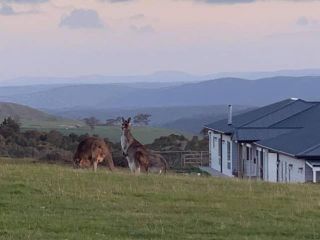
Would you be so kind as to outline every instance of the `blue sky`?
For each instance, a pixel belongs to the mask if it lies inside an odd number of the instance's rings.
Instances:
[[[227,1],[219,0],[70,0],[0,0],[0,79],[5,79],[23,76],[75,76],[91,74],[122,75],[143,74],[165,70],[176,70],[196,74],[204,74],[220,72],[249,71],[269,71],[283,69],[319,68],[320,58],[320,1],[316,0],[231,0]]]

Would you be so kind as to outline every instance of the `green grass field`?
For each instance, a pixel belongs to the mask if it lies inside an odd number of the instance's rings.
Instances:
[[[300,239],[320,239],[320,186],[311,184],[293,185],[273,184],[227,179],[217,179],[206,177],[175,175],[158,176],[150,175],[133,176],[126,171],[119,171],[115,173],[110,173],[101,168],[96,174],[88,170],[75,170],[68,166],[63,166],[0,159],[0,239],[11,240],[24,239],[73,239],[77,240],[88,239],[239,239]]]
[[[53,123],[50,125],[41,123],[37,124],[28,124],[23,126],[22,129],[26,130],[31,129],[36,129],[45,131],[56,130],[61,132],[66,135],[71,134],[69,133],[74,133],[79,135],[87,133],[91,135],[96,134],[104,138],[108,138],[113,142],[119,142],[121,134],[121,128],[117,126],[113,127],[99,126],[95,127],[93,131],[87,126],[82,125],[80,128],[71,127],[70,123],[66,122],[65,124],[58,125]],[[132,131],[135,137],[144,144],[148,144],[153,142],[157,138],[163,136],[167,136],[171,134],[182,134],[188,138],[192,138],[191,134],[183,133],[178,131],[166,129],[150,127],[133,127]]]

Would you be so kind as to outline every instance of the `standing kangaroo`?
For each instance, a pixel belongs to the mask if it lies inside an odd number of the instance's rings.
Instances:
[[[157,172],[159,173],[166,172],[168,168],[168,165],[165,159],[161,155],[154,153],[150,152],[147,148],[134,138],[131,132],[130,127],[131,117],[126,120],[122,117],[122,126],[121,145],[123,154],[126,158],[131,172],[140,174],[141,168],[147,172]]]
[[[113,171],[115,167],[114,166],[112,155],[110,148],[105,142],[104,140],[99,138],[93,137],[89,137],[80,142],[80,143],[74,156],[74,162],[76,166],[83,167],[87,167],[93,165],[94,172],[95,170],[96,172],[98,163],[100,163],[105,160],[107,161],[107,164],[110,170]]]

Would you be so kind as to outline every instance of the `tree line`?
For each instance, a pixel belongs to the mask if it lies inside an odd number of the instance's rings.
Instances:
[[[85,118],[82,120],[92,129],[94,129],[96,125],[97,126],[120,126],[122,121],[122,117],[119,116],[119,117],[107,119],[104,123],[95,117],[91,117]],[[145,113],[139,113],[133,117],[133,121],[134,125],[139,126],[146,126],[150,123],[152,115]]]
[[[22,131],[19,123],[11,118],[9,117],[4,119],[0,126],[0,156],[16,158],[33,158],[45,161],[72,163],[73,155],[79,143],[90,135],[87,134],[79,135],[72,133],[68,135],[64,135],[60,132],[56,130],[52,130],[48,132],[36,130],[28,130]],[[186,151],[190,150],[197,151],[207,151],[208,142],[206,138],[200,139],[196,137],[189,139],[182,135],[171,134],[171,135],[162,137],[155,139],[153,143],[148,145],[148,148],[158,151]],[[104,140],[111,146],[113,154],[115,165],[125,167],[127,163],[122,154],[120,143],[114,143],[105,138]]]

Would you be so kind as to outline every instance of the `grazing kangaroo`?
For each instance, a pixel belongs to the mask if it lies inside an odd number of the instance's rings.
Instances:
[[[93,137],[89,137],[85,139],[79,144],[76,152],[73,159],[76,166],[81,167],[88,167],[93,165],[93,170],[96,171],[98,163],[100,163],[105,160],[107,161],[107,164],[110,170],[113,171],[115,167],[114,166],[112,155],[110,148],[105,142],[104,140],[99,138]]]
[[[161,155],[151,152],[144,146],[138,141],[134,138],[131,132],[130,127],[131,117],[126,120],[122,117],[122,126],[121,145],[123,153],[127,160],[131,172],[140,174],[141,168],[147,172],[157,172],[159,173],[166,172],[168,168],[168,165],[165,159]]]

